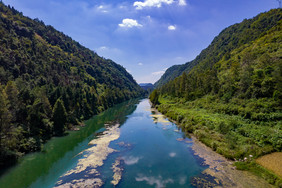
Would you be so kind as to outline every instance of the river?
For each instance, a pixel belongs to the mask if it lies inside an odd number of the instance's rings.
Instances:
[[[132,100],[115,106],[85,122],[86,126],[77,131],[70,131],[67,136],[54,138],[44,145],[43,152],[32,153],[22,158],[17,165],[9,170],[0,177],[0,187],[10,187],[14,188],[21,187],[41,188],[58,187],[115,187],[129,188],[136,187],[192,187],[191,182],[191,178],[199,175],[208,167],[201,165],[201,159],[196,156],[191,148],[194,142],[191,139],[186,137],[176,125],[168,120],[151,107],[148,99]]]

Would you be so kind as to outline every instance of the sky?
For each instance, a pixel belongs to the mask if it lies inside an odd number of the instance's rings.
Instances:
[[[51,25],[58,30],[73,38],[77,42],[94,51],[99,55],[107,59],[111,59],[126,68],[127,71],[132,74],[135,80],[139,83],[155,83],[165,71],[169,67],[176,64],[183,64],[192,60],[204,49],[212,42],[213,38],[219,34],[225,28],[234,24],[253,17],[260,13],[279,7],[278,0],[2,0],[7,5],[13,6],[16,9],[32,19],[37,18],[41,20],[47,25]]]

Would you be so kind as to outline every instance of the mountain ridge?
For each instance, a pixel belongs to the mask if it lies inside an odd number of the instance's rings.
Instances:
[[[211,61],[215,63],[221,59],[224,55],[228,58],[230,52],[237,47],[242,45],[247,44],[255,40],[266,31],[273,26],[272,24],[277,23],[274,21],[281,18],[271,17],[271,13],[272,12],[280,9],[273,9],[267,12],[262,13],[250,19],[244,19],[241,23],[237,23],[230,26],[222,30],[219,35],[216,36],[208,47],[201,51],[201,53],[193,60],[184,64],[180,65],[175,65],[167,69],[163,76],[154,84],[157,88],[174,79],[179,76],[183,73],[189,73],[193,67],[201,62],[206,62],[206,63]],[[261,17],[264,17],[266,23],[271,23],[266,27],[262,27],[260,20]],[[209,56],[213,56],[213,59],[210,59]],[[266,14],[270,16],[270,17],[264,16]],[[232,35],[233,32],[236,35]],[[272,21],[271,19],[276,19]]]

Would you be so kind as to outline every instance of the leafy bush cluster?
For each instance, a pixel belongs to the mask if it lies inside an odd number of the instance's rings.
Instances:
[[[0,6],[0,119],[0,166],[8,164],[27,152],[39,150],[42,144],[53,135],[63,135],[65,130],[116,104],[134,97],[140,96],[143,92],[130,74],[121,66],[110,60],[99,57],[97,54],[89,50],[62,33],[57,31],[51,26],[47,26],[41,21],[37,19],[33,20],[24,16],[13,8],[5,6],[1,1]]]

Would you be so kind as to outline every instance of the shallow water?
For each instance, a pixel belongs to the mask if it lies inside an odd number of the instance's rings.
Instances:
[[[110,109],[86,122],[86,126],[79,131],[70,133],[67,137],[55,138],[46,144],[44,153],[35,153],[25,157],[19,164],[0,178],[0,187],[67,187],[73,186],[82,187],[89,185],[94,185],[106,187],[114,187],[113,183],[119,187],[193,187],[190,183],[192,177],[199,175],[206,167],[200,165],[200,161],[193,154],[191,147],[193,143],[191,139],[187,138],[175,124],[170,122],[151,108],[148,99],[136,101],[130,101],[116,106]]]

